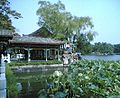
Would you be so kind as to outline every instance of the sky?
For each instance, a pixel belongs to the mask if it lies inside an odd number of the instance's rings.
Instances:
[[[99,34],[93,39],[95,40],[91,43],[100,42],[105,42],[113,44],[120,44],[120,0],[61,0],[64,5],[65,5],[66,9],[66,11],[70,12],[72,15],[80,17],[83,16],[87,16],[91,17],[92,21],[94,25],[94,26],[93,30],[97,32]],[[14,9],[18,12],[20,12],[23,18],[16,20],[17,19],[12,19],[13,26],[17,27],[16,28],[16,32],[17,32],[20,34],[29,34],[37,30],[39,27],[37,23],[38,21],[38,16],[36,15],[36,11],[37,11],[39,7],[38,2],[40,0],[8,0],[10,1],[10,5],[12,9]],[[52,3],[54,3],[58,1],[59,0],[47,0],[50,1]]]

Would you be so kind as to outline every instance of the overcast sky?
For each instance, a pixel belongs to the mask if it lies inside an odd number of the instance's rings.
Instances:
[[[105,42],[109,43],[116,44],[120,43],[120,0],[60,0],[65,4],[66,10],[66,11],[71,12],[72,15],[79,16],[88,16],[92,18],[92,21],[94,25],[94,31],[98,32],[98,35],[95,37],[94,42]],[[27,34],[31,33],[39,28],[38,24],[37,26],[38,19],[38,15],[37,17],[36,12],[39,7],[38,2],[40,0],[9,0],[11,3],[11,7],[22,14],[23,18],[18,20],[14,19],[13,20],[13,24],[16,28],[20,35],[21,34]],[[53,3],[59,1],[57,0],[48,0]]]

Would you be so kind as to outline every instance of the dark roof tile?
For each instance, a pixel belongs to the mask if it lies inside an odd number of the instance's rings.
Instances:
[[[45,44],[64,44],[64,42],[62,41],[49,38],[36,37],[30,36],[25,36],[19,37],[21,36],[17,36],[15,37],[10,41],[13,43],[32,43]]]

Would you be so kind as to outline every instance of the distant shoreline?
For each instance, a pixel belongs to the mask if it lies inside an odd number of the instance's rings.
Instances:
[[[116,55],[120,55],[120,53],[115,53],[109,54],[105,53],[103,54],[97,53],[99,54],[95,53],[93,54],[86,54],[84,55],[89,55],[94,56],[92,55],[97,56],[105,56]]]

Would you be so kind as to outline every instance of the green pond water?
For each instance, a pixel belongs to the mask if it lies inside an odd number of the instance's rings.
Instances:
[[[55,71],[48,71],[50,72],[46,71],[48,72],[42,72],[28,73],[21,73],[17,74],[19,73],[15,74],[15,75],[17,79],[17,81],[19,85],[18,90],[19,88],[19,98],[38,98],[38,94],[39,90],[43,89],[45,87],[45,83],[47,82],[45,82],[47,77]]]

